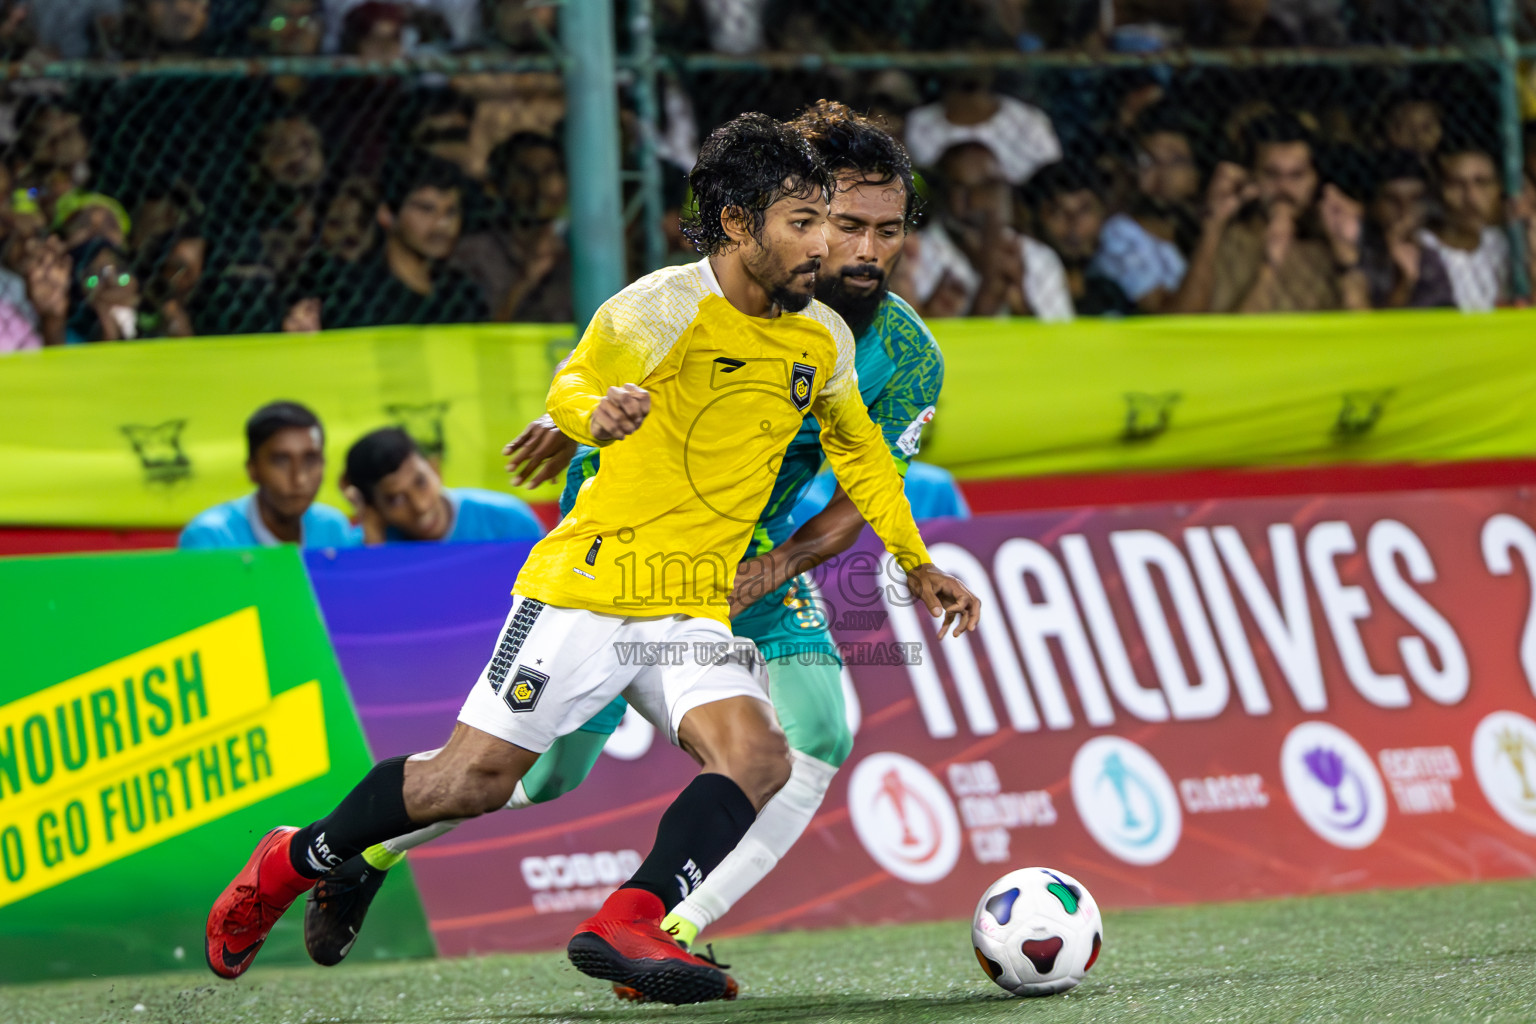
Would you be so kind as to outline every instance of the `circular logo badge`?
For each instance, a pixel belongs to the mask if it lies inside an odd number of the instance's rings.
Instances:
[[[905,881],[924,884],[936,882],[946,877],[956,865],[961,847],[961,831],[954,805],[941,783],[920,763],[902,754],[884,752],[870,755],[860,762],[851,774],[848,791],[848,804],[854,829],[865,849],[881,867]]]
[[[1079,815],[1090,834],[1106,851],[1126,862],[1139,865],[1157,864],[1167,858],[1178,844],[1183,819],[1173,783],[1156,759],[1141,746],[1117,736],[1100,736],[1089,741],[1080,748],[1072,761],[1071,778],[1072,797]]]
[[[1477,726],[1472,739],[1472,760],[1479,785],[1492,807],[1510,824],[1526,834],[1536,835],[1536,722],[1515,712],[1499,711],[1488,715]]]
[[[1370,756],[1352,736],[1329,723],[1307,722],[1292,728],[1281,748],[1281,771],[1287,794],[1298,815],[1319,837],[1336,846],[1352,849],[1366,848],[1379,837],[1388,815],[1384,785]]]

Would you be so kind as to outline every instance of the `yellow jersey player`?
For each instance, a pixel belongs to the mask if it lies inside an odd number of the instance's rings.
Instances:
[[[684,951],[658,925],[735,846],[790,772],[790,756],[766,693],[762,663],[749,641],[732,643],[727,600],[734,574],[774,482],[779,459],[809,413],[822,425],[821,441],[839,481],[905,571],[911,593],[956,634],[975,627],[980,608],[973,594],[930,562],[903,495],[901,477],[858,392],[852,333],[835,313],[811,300],[821,259],[831,179],[803,136],[766,116],[749,113],[710,134],[690,179],[698,210],[690,234],[706,257],[697,264],[663,270],[631,285],[600,309],[549,394],[547,411],[567,435],[604,449],[602,469],[583,486],[568,517],[533,549],[513,588],[514,602],[494,653],[472,688],[447,744],[430,759],[390,758],[377,765],[331,813],[303,828],[280,827],[267,834],[210,912],[205,953],[214,973],[233,979],[245,972],[279,916],[327,871],[375,843],[432,824],[497,810],[541,753],[620,695],[699,762],[702,771],[663,814],[653,847],[640,867],[571,938],[567,953],[577,969],[661,1001],[685,1003],[733,996],[736,984],[718,965]],[[648,666],[627,655],[653,644],[686,653]]]

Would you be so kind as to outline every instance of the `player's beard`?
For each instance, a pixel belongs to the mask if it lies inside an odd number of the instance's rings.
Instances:
[[[743,265],[745,270],[763,289],[770,301],[784,311],[798,312],[806,308],[814,296],[814,277],[811,290],[802,292],[793,288],[797,282],[797,278],[805,274],[815,274],[820,268],[821,260],[813,259],[792,267],[785,267],[777,263],[771,250],[760,244],[755,250],[744,254]]]
[[[888,275],[875,264],[855,264],[841,268],[837,273],[819,275],[817,282],[817,298],[828,305],[843,318],[856,338],[860,337],[875,321],[881,305],[889,293]],[[866,294],[847,288],[848,278],[876,279],[878,285]]]

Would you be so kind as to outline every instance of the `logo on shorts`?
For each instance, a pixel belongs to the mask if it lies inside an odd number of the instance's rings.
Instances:
[[[1287,793],[1297,813],[1312,830],[1329,843],[1346,849],[1361,849],[1373,843],[1381,834],[1388,814],[1384,785],[1371,757],[1351,735],[1331,724],[1316,721],[1302,723],[1290,731],[1281,748],[1281,771]]]
[[[512,712],[525,712],[533,710],[550,677],[546,674],[521,665],[510,683],[502,694],[502,698]]]
[[[848,791],[848,804],[854,829],[864,847],[881,867],[903,880],[916,883],[934,883],[946,877],[956,865],[961,847],[961,829],[954,805],[941,783],[920,763],[902,754],[883,752],[870,755],[860,762],[851,775]]]
[[[1526,834],[1536,835],[1536,722],[1515,712],[1497,711],[1486,716],[1475,729],[1472,742],[1473,765],[1480,786],[1493,809],[1510,824]]]
[[[813,385],[816,368],[796,361],[792,366],[791,383],[791,395],[793,403],[799,411],[804,412],[810,404]]]
[[[1103,848],[1121,860],[1140,866],[1163,862],[1177,846],[1182,830],[1182,818],[1177,794],[1165,770],[1149,752],[1134,742],[1115,736],[1100,736],[1085,743],[1073,758],[1070,774],[1073,801],[1088,832]]]

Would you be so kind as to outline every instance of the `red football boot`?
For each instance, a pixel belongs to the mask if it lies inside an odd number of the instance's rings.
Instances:
[[[615,991],[627,990],[622,997],[679,1004],[736,998],[737,983],[718,966],[683,950],[670,935],[659,928],[666,909],[658,897],[644,890],[623,888],[611,895],[597,914],[580,924],[566,948],[571,963],[584,974],[615,983]]]
[[[314,886],[316,881],[301,876],[292,868],[289,858],[289,843],[298,829],[291,827],[278,827],[265,835],[257,845],[245,866],[214,903],[207,922],[205,954],[209,966],[220,978],[235,979],[246,971],[276,922],[296,898]]]

